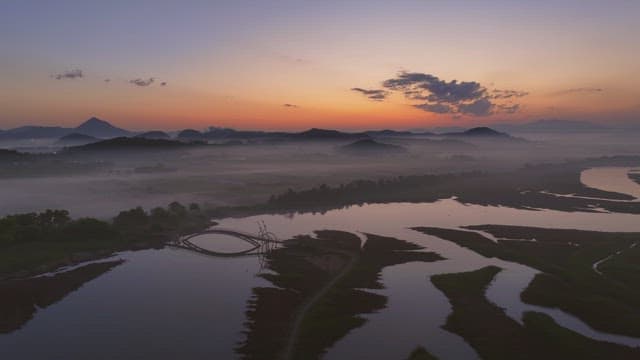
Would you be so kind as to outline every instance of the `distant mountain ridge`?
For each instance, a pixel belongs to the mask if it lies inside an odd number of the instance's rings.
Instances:
[[[175,140],[155,139],[150,139],[135,137],[118,137],[91,143],[67,148],[67,151],[77,152],[82,151],[117,151],[134,149],[145,150],[172,149],[193,146],[202,145],[205,143],[188,143]]]
[[[0,139],[7,140],[52,139],[57,139],[75,133],[90,136],[97,138],[109,138],[134,135],[130,131],[116,127],[106,121],[93,117],[74,128],[55,126],[23,126],[7,130],[0,132]]]
[[[155,130],[157,131],[150,131],[142,133],[136,135],[134,136],[138,138],[153,139],[171,139],[171,136],[165,132]]]
[[[72,128],[67,128],[55,126],[22,126],[20,127],[6,130],[0,133],[0,139],[7,140],[17,140],[34,139],[57,138],[70,134],[73,130]]]
[[[496,124],[492,126],[500,131],[515,132],[519,132],[542,133],[546,132],[553,133],[565,133],[588,132],[594,132],[610,130],[608,127],[586,121],[553,119],[543,119],[521,124]]]

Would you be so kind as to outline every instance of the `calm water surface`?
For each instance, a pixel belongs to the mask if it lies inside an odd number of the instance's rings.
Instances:
[[[166,359],[222,359],[235,357],[233,349],[242,338],[245,306],[254,286],[272,286],[254,275],[260,271],[257,258],[214,258],[175,248],[124,253],[120,255],[126,262],[74,292],[59,302],[37,312],[34,318],[21,329],[7,335],[0,335],[0,359],[120,359],[143,358]],[[383,273],[384,289],[377,292],[389,297],[388,308],[376,314],[367,315],[368,323],[337,342],[327,355],[328,359],[370,358],[381,359],[403,358],[419,344],[443,359],[476,359],[476,354],[461,338],[441,329],[451,309],[446,297],[431,285],[429,278],[433,274],[469,271],[493,264],[504,268],[489,289],[487,296],[518,321],[525,310],[542,311],[552,316],[562,325],[594,338],[640,346],[640,340],[596,332],[577,319],[558,310],[529,306],[520,301],[519,294],[537,272],[523,265],[487,258],[447,241],[410,230],[413,226],[457,227],[467,225],[496,224],[611,231],[640,231],[640,216],[628,214],[518,210],[512,208],[465,205],[451,199],[426,204],[395,203],[359,206],[330,211],[323,214],[267,215],[221,220],[219,226],[257,233],[259,220],[281,239],[324,229],[342,230],[357,233],[372,233],[412,241],[440,254],[448,260],[429,263],[411,263],[387,268]],[[586,170],[582,178],[587,185],[605,190],[623,192],[633,196],[640,195],[640,185],[631,181],[634,187],[619,178],[627,178],[628,167]],[[242,250],[247,244],[212,234],[192,239],[200,246],[227,252]]]

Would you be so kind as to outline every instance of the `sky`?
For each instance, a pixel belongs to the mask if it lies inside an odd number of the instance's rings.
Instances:
[[[299,129],[325,127],[345,129],[414,128],[517,122],[554,118],[609,123],[640,123],[640,20],[640,1],[364,1],[300,0],[296,1],[44,0],[4,0],[0,4],[0,129],[30,124],[74,126],[93,115],[130,129],[173,129],[218,126],[246,129]]]

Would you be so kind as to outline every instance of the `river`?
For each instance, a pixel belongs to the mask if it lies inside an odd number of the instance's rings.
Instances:
[[[158,359],[188,358],[192,359],[235,358],[234,348],[243,337],[246,303],[254,286],[273,286],[255,275],[261,270],[256,258],[214,258],[179,249],[164,249],[121,253],[117,256],[126,262],[83,286],[60,301],[40,311],[21,329],[0,337],[0,358],[17,359],[153,358]],[[218,220],[221,227],[256,233],[260,221],[281,240],[325,229],[389,236],[417,243],[443,256],[446,260],[427,263],[411,263],[386,268],[381,275],[385,288],[376,292],[389,297],[388,307],[381,312],[365,316],[369,322],[338,341],[328,353],[326,359],[376,358],[383,359],[403,358],[419,344],[443,359],[477,359],[477,354],[460,337],[441,329],[451,309],[447,298],[430,283],[429,277],[435,274],[471,271],[492,264],[504,268],[487,291],[487,297],[519,321],[523,311],[534,310],[548,313],[560,324],[592,338],[640,347],[640,339],[608,334],[593,330],[576,318],[561,311],[523,304],[518,296],[538,271],[522,265],[485,257],[447,241],[411,230],[415,226],[454,228],[467,225],[493,224],[610,231],[640,232],[640,216],[631,214],[566,212],[547,210],[528,210],[463,204],[453,198],[422,204],[397,203],[356,206],[326,212],[288,215],[266,215]],[[619,178],[627,178],[628,168],[586,169],[581,180],[590,187],[626,193],[635,197],[640,194],[640,185],[630,180],[631,185]],[[211,246],[220,237],[193,239],[203,246]],[[228,238],[221,239],[225,251],[237,250]]]

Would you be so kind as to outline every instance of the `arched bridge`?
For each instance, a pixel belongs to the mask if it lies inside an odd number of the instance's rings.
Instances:
[[[221,228],[214,228],[210,229],[183,237],[169,244],[169,246],[194,251],[201,254],[219,257],[230,257],[263,255],[269,251],[275,248],[282,243],[275,235],[267,230],[265,223],[258,223],[259,229],[259,234],[253,234],[233,229]],[[220,252],[206,249],[193,243],[191,239],[206,234],[221,234],[234,237],[251,245],[248,249],[236,252]]]

